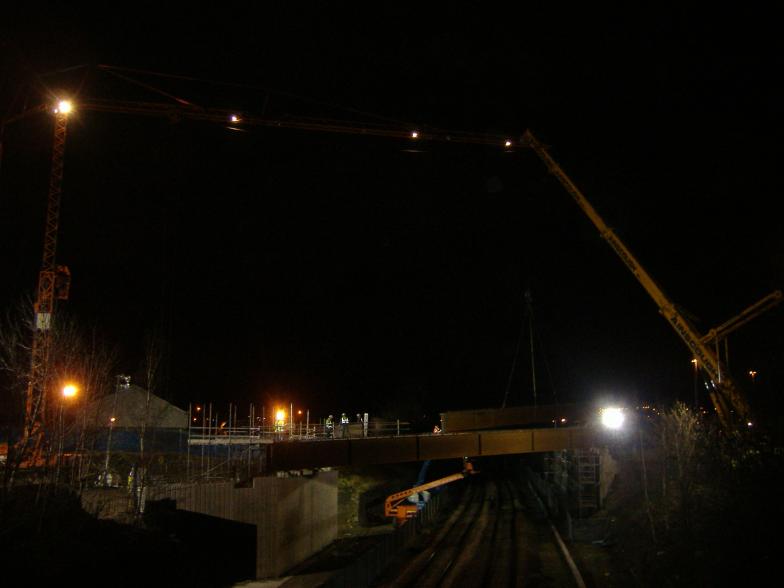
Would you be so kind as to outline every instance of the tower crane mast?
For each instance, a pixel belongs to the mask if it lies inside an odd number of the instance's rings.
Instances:
[[[41,268],[39,272],[34,311],[33,335],[30,372],[25,404],[25,417],[23,433],[21,441],[22,455],[29,444],[33,443],[32,462],[36,462],[40,454],[44,431],[43,427],[46,416],[47,395],[50,366],[53,318],[56,299],[67,299],[70,282],[70,273],[67,267],[56,265],[56,256],[62,186],[63,170],[68,118],[71,107],[68,101],[61,101],[55,109],[53,143]]]

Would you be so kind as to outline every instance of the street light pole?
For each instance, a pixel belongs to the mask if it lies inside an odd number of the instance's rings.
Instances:
[[[66,399],[73,399],[77,396],[78,388],[72,384],[67,384],[62,388],[59,400],[58,446],[56,467],[55,472],[55,486],[59,481],[60,471],[63,463],[64,443],[64,407]]]
[[[693,380],[694,406],[695,413],[698,409],[698,361],[695,357],[694,359],[690,360],[694,367],[693,372],[694,375]]]
[[[127,376],[118,375],[116,378],[115,394],[114,394],[112,410],[109,421],[109,429],[107,437],[105,461],[102,477],[102,485],[109,486],[109,469],[113,428],[116,418],[116,410],[119,392],[121,385],[121,383]]]

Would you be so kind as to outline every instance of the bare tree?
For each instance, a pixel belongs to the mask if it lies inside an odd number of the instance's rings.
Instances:
[[[40,427],[41,453],[44,458],[40,464],[29,463],[40,475],[40,481],[53,485],[60,484],[64,463],[64,451],[67,441],[75,440],[77,460],[72,462],[71,481],[81,480],[85,474],[83,458],[89,424],[86,409],[90,402],[103,393],[114,362],[114,354],[100,338],[95,329],[87,338],[78,323],[61,312],[52,325],[50,352],[42,383],[42,392],[45,396],[47,411],[40,410],[31,414],[24,408],[31,375],[30,357],[33,332],[32,304],[23,300],[19,305],[7,311],[0,322],[0,365],[8,392],[7,396],[11,405],[9,428],[33,430],[31,419],[37,419]],[[3,476],[3,493],[9,492],[21,467],[31,461],[34,447],[29,443],[9,443],[9,453]],[[78,389],[78,394],[70,400],[63,397],[63,384],[72,382]]]
[[[134,484],[139,495],[143,495],[145,487],[148,482],[147,478],[151,461],[149,447],[145,447],[145,443],[152,416],[150,412],[152,398],[157,390],[161,374],[161,369],[163,361],[163,345],[161,336],[156,331],[148,333],[145,339],[145,345],[142,369],[146,393],[144,410],[139,439],[139,460],[135,475]],[[133,496],[134,504],[137,511],[141,505],[139,501],[140,496]]]
[[[3,376],[2,383],[5,389],[2,396],[5,409],[6,420],[3,424],[8,442],[7,456],[3,474],[2,492],[4,498],[12,486],[16,474],[27,453],[27,447],[13,442],[16,435],[28,425],[25,421],[25,399],[30,378],[30,360],[33,325],[32,303],[28,298],[20,301],[16,306],[6,309],[0,320],[0,370]]]
[[[672,409],[663,415],[660,424],[661,446],[663,451],[664,465],[663,478],[674,485],[675,494],[663,496],[663,506],[665,513],[676,512],[684,530],[689,535],[692,530],[691,520],[694,489],[698,482],[698,469],[702,444],[702,430],[698,416],[680,401]]]

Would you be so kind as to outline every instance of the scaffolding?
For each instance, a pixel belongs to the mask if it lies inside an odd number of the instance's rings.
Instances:
[[[602,508],[601,485],[601,455],[597,449],[582,449],[566,450],[546,455],[544,459],[544,478],[561,495],[567,497],[569,508],[579,519],[589,516]]]
[[[238,405],[229,404],[226,418],[222,418],[212,403],[189,405],[189,420],[185,471],[187,481],[249,478],[266,472],[267,446],[273,443],[296,441],[305,442],[319,442],[345,438],[354,439],[370,437],[400,436],[411,433],[410,423],[397,420],[370,418],[366,412],[344,429],[338,425],[333,428],[328,427],[324,421],[311,422],[309,410],[299,415],[299,421],[291,418],[293,406],[282,421],[267,417],[263,407],[260,415],[251,403],[246,417],[238,417]]]
[[[602,508],[601,489],[601,455],[596,449],[575,449],[576,481],[578,516],[583,518],[592,514]]]

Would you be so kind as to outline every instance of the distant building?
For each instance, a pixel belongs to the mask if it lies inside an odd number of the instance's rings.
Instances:
[[[88,406],[88,413],[98,427],[131,428],[141,428],[145,423],[145,413],[147,414],[146,427],[157,429],[187,429],[189,424],[189,417],[187,411],[181,409],[153,394],[150,394],[148,411],[146,410],[147,392],[144,388],[133,384],[125,386],[120,386],[115,393],[105,396],[95,401]]]
[[[187,446],[189,418],[187,411],[181,409],[153,394],[149,398],[149,409],[146,411],[147,392],[144,388],[129,383],[117,387],[116,392],[105,396],[89,404],[87,408],[88,422],[96,428],[95,449],[103,449],[110,445],[112,451],[134,452],[140,449],[140,437],[143,427],[145,432],[145,450],[166,452],[183,451]],[[145,426],[145,412],[147,416]]]

